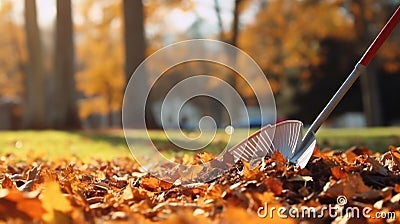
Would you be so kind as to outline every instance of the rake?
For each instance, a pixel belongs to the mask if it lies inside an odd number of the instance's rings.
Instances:
[[[306,166],[314,150],[316,143],[315,134],[323,123],[335,108],[340,101],[357,79],[365,68],[370,62],[379,49],[399,22],[400,18],[400,5],[396,10],[356,65],[348,77],[328,103],[315,120],[310,127],[303,138],[301,138],[303,125],[301,121],[293,120],[284,121],[273,125],[269,125],[265,126],[249,137],[227,151],[233,157],[235,162],[241,160],[255,164],[262,160],[266,155],[270,155],[276,151],[281,152],[285,158],[292,162],[298,164],[302,169]]]

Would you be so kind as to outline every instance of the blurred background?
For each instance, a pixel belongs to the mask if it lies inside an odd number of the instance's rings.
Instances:
[[[126,83],[139,63],[152,53],[169,44],[193,38],[204,38],[224,41],[240,48],[248,54],[257,62],[268,78],[277,104],[277,120],[298,119],[307,124],[311,123],[333,95],[387,20],[399,5],[400,0],[186,0],[19,0],[0,0],[0,106],[0,129],[80,129],[121,128],[121,106]],[[326,125],[332,127],[400,126],[400,97],[398,87],[400,83],[400,28],[397,27],[368,68],[335,110]],[[155,90],[164,89],[151,95],[147,112],[148,123],[153,128],[161,127],[157,106],[163,91],[182,77],[188,69],[197,69],[189,66],[174,75],[166,74],[165,81],[154,86]],[[243,87],[241,80],[228,75],[225,79],[240,92],[249,109],[253,125],[258,126],[257,107],[252,92]],[[204,113],[195,103],[183,111],[182,121],[190,129]],[[210,102],[208,107],[219,107]]]

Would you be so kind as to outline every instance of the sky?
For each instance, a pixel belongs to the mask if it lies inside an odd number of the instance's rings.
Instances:
[[[37,8],[38,12],[37,13],[38,19],[38,23],[42,26],[51,26],[56,14],[55,5],[55,0],[37,0]],[[14,3],[15,8],[14,11],[15,21],[19,23],[23,23],[24,19],[23,20],[24,1],[18,1]]]
[[[37,0],[38,20],[38,21],[41,26],[51,26],[55,17],[56,13],[55,1],[53,0]]]

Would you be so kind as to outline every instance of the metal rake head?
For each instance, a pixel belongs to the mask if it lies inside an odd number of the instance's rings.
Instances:
[[[234,157],[234,161],[243,160],[252,164],[254,164],[262,160],[267,155],[272,155],[275,151],[279,151],[287,159],[292,161],[293,157],[302,145],[302,130],[303,126],[302,122],[295,120],[288,120],[272,125],[268,125],[259,130],[248,138],[238,144],[227,151],[229,153]],[[312,147],[311,154],[307,153],[305,154],[307,158],[302,158],[300,160],[309,159],[315,146],[315,138],[314,138],[310,147]],[[304,163],[297,163],[303,168],[307,162]]]

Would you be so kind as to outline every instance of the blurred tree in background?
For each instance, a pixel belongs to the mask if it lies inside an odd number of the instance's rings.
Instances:
[[[76,129],[81,127],[79,117],[78,118],[77,96],[75,84],[75,54],[74,45],[71,0],[56,0],[56,24],[55,43],[54,66],[54,80],[53,101],[50,113],[52,127],[59,129]]]
[[[166,1],[92,0],[77,1],[65,0],[41,1],[27,0],[23,2],[0,0],[0,28],[7,31],[0,38],[0,116],[10,110],[13,128],[79,128],[82,123],[85,128],[120,126],[120,112],[125,85],[133,71],[146,56],[168,44],[191,38],[204,38],[219,39],[239,47],[256,60],[265,73],[275,94],[279,116],[299,119],[308,123],[312,121],[344,80],[348,73],[398,5],[399,1],[347,0],[324,1],[320,0],[287,0],[277,1],[235,0],[223,1],[217,0],[195,1],[170,0]],[[364,111],[368,125],[387,125],[400,120],[400,106],[394,97],[396,84],[400,82],[400,57],[399,32],[397,28],[367,70],[334,112],[333,116],[349,111]],[[246,95],[251,94],[238,79],[229,79],[235,76],[214,74],[222,77]],[[12,109],[1,105],[9,105],[10,99],[14,103]],[[251,97],[243,96],[250,106]],[[55,8],[43,7],[51,2]],[[43,18],[50,20],[45,28]],[[0,127],[12,128],[0,122]],[[153,117],[149,116],[149,122],[154,123]],[[143,80],[145,86],[149,81]]]
[[[307,92],[311,87],[310,85],[313,78],[309,68],[319,65],[323,59],[319,54],[320,46],[320,41],[330,37],[337,39],[347,39],[351,38],[351,23],[341,9],[334,1],[296,1],[285,0],[281,1],[267,1],[263,3],[257,15],[256,22],[245,28],[241,37],[241,47],[246,51],[250,53],[260,65],[268,76],[272,89],[276,93],[278,113],[282,116],[287,116],[299,112],[301,106],[295,102],[295,96],[302,92]]]
[[[255,22],[243,30],[240,47],[251,54],[264,70],[268,77],[273,89],[276,93],[278,111],[281,116],[294,116],[309,123],[313,120],[337,89],[353,66],[390,16],[398,4],[394,1],[379,2],[366,0],[354,1],[286,1],[266,1],[262,3]],[[351,100],[341,104],[338,109],[354,111],[364,110],[369,125],[382,125],[381,104],[382,99],[379,95],[379,82],[375,79],[378,74],[377,64],[381,64],[385,70],[385,61],[390,61],[391,72],[395,73],[399,71],[393,64],[398,63],[399,55],[394,49],[398,49],[399,45],[392,36],[386,44],[394,48],[384,48],[369,68],[367,74],[362,74],[362,88],[363,108],[353,106],[359,104],[360,99],[355,97],[354,91],[357,86],[352,89],[353,94],[348,94],[344,100],[351,98]],[[390,58],[384,56],[390,54]]]
[[[394,48],[389,48],[380,53],[379,57],[370,64],[366,73],[366,74],[360,77],[361,83],[362,97],[367,123],[371,126],[378,126],[383,124],[382,103],[381,105],[382,97],[380,93],[379,68],[380,64],[382,69],[390,69],[391,66],[394,72],[400,70],[395,64],[399,63],[398,56],[394,53],[389,53],[389,49],[394,52],[399,52],[400,48],[398,42],[396,45],[392,40],[387,43]],[[393,14],[396,3],[388,1],[382,2],[379,5],[376,1],[368,0],[355,0],[346,2],[349,6],[349,10],[355,20],[353,24],[356,38],[358,40],[356,43],[356,50],[363,53],[363,48],[368,45],[375,36],[371,31],[376,31],[380,29],[380,27],[384,25],[389,16]],[[385,58],[389,59],[388,63],[381,59]]]
[[[135,70],[144,59],[145,59],[147,46],[146,41],[144,25],[145,21],[144,14],[144,7],[142,1],[137,1],[123,0],[124,20],[125,65],[125,73],[126,83],[128,82]],[[149,81],[146,77],[142,76],[144,80],[137,80],[144,84],[140,85],[141,89],[134,89],[136,97],[141,98],[146,98],[146,90],[150,85]],[[154,128],[156,127],[154,119],[151,112],[150,107],[146,107],[146,122],[148,128]],[[137,116],[129,116],[129,118],[134,120],[130,121],[126,122],[132,124],[130,123],[138,124],[142,118]],[[135,108],[129,108],[129,111],[133,111],[136,115],[144,108],[135,107],[135,105],[129,104],[131,106]]]
[[[25,75],[24,77],[25,89],[25,98],[24,127],[34,129],[42,129],[47,127],[45,119],[45,103],[44,80],[44,74],[42,50],[42,45],[39,28],[37,21],[36,0],[25,0],[25,23],[28,58],[27,59],[27,65],[23,71]]]
[[[9,110],[10,114],[0,114],[3,118],[0,123],[3,123],[5,127],[16,129],[17,128],[21,128],[22,117],[23,115],[21,106],[16,106],[21,103],[20,96],[24,95],[24,84],[23,86],[25,62],[27,55],[25,47],[25,31],[23,26],[20,26],[15,23],[12,16],[13,5],[11,1],[4,1],[0,10],[0,30],[6,30],[9,32],[3,32],[0,39],[0,44],[1,48],[0,55],[0,110]]]
[[[106,125],[113,126],[113,115],[121,109],[122,96],[126,78],[125,78],[123,69],[124,63],[123,57],[122,32],[121,24],[122,8],[119,1],[96,1],[92,0],[81,3],[79,13],[82,17],[82,22],[77,25],[77,34],[81,40],[77,43],[78,47],[77,54],[79,62],[79,70],[77,74],[77,88],[84,96],[79,100],[80,112],[80,118],[89,120],[92,126],[97,127],[96,115],[101,115],[106,117]],[[92,15],[97,14],[97,16]]]

